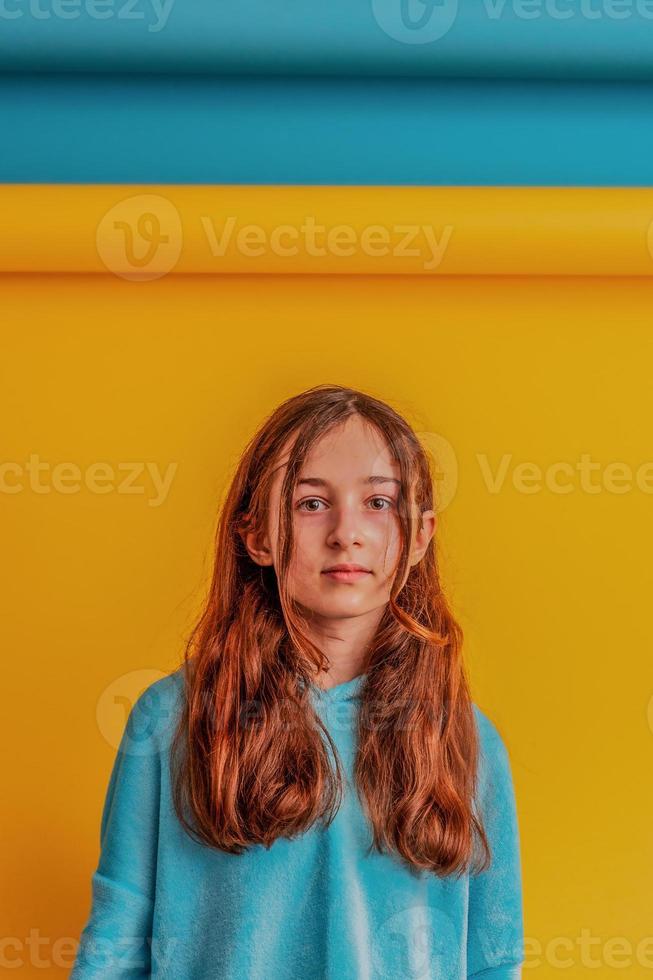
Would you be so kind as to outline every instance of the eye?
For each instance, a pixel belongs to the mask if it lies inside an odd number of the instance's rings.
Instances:
[[[324,503],[326,503],[319,498],[314,497],[310,498],[306,498],[297,505],[298,510],[304,509],[308,512],[316,513],[319,512],[318,508],[306,506],[305,505]],[[371,498],[371,501],[380,501],[383,503],[388,505],[388,508],[380,507],[374,507],[371,509],[378,511],[382,511],[385,509],[392,509],[394,502],[392,499],[391,499],[378,496]]]
[[[302,510],[305,504],[316,503],[325,503],[318,498],[306,498],[305,500],[301,501],[298,505],[297,509]],[[317,510],[313,508],[308,508],[308,512],[317,512]]]
[[[390,509],[394,506],[394,501],[390,499],[382,497],[375,497],[371,500],[380,501],[388,504]],[[385,508],[372,508],[378,510],[382,510]]]

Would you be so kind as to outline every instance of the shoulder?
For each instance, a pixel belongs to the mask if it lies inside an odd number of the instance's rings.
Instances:
[[[507,780],[511,780],[511,768],[510,757],[505,737],[495,722],[473,701],[472,704],[478,736],[479,750],[479,762],[481,781],[487,776],[499,777]]]
[[[483,748],[499,750],[500,749],[506,750],[506,745],[503,737],[494,721],[474,702],[472,702],[473,711],[480,743]]]
[[[123,737],[123,749],[132,754],[148,754],[160,751],[170,745],[183,700],[184,690],[184,667],[182,666],[150,683],[136,699],[130,711]]]
[[[159,704],[168,704],[177,701],[180,696],[183,692],[184,682],[184,664],[149,684],[143,691],[137,700],[150,700]]]

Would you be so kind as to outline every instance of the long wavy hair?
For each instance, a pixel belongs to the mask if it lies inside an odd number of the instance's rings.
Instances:
[[[372,830],[371,850],[396,852],[413,869],[460,875],[469,869],[477,839],[482,849],[479,871],[489,866],[490,848],[475,802],[479,746],[469,687],[462,658],[462,630],[454,618],[441,587],[434,537],[400,589],[409,564],[409,546],[422,511],[434,508],[433,480],[427,451],[404,418],[384,402],[353,388],[327,384],[315,386],[283,402],[264,422],[244,450],[219,515],[212,578],[205,603],[184,650],[182,707],[172,741],[174,807],[181,824],[195,841],[237,855],[256,843],[269,848],[277,837],[297,837],[318,821],[327,828],[343,800],[343,769],[334,742],[313,705],[307,684],[329,663],[307,634],[305,615],[288,590],[287,574],[293,551],[293,489],[304,459],[323,434],[357,413],[380,433],[399,465],[401,484],[397,510],[402,545],[389,600],[369,649],[360,693],[354,773],[356,789]],[[257,565],[249,556],[243,537],[249,531],[266,529],[272,479],[290,439],[290,449],[280,497],[278,568]]]

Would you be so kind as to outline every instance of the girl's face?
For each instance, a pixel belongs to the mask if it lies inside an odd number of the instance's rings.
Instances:
[[[305,609],[319,618],[336,619],[362,615],[384,607],[389,599],[394,570],[400,555],[400,538],[397,505],[399,490],[399,469],[382,437],[358,415],[353,415],[339,428],[327,432],[313,448],[300,472],[293,496],[294,553],[289,572],[289,587],[292,595]],[[278,565],[278,519],[280,490],[288,460],[284,452],[272,485],[267,532],[261,546],[256,548],[253,534],[247,535],[247,547],[252,558],[261,564]],[[425,511],[411,546],[410,565],[416,564],[424,554],[435,528],[434,511]],[[340,564],[357,564],[366,570],[363,574],[339,577],[326,571]]]

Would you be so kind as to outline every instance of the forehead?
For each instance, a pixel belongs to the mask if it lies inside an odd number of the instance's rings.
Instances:
[[[331,483],[358,482],[373,476],[383,475],[399,479],[400,467],[380,432],[357,416],[352,416],[344,423],[326,432],[308,451],[298,479],[306,477],[322,479]],[[284,476],[289,454],[286,447],[281,454],[275,480],[280,481]]]

